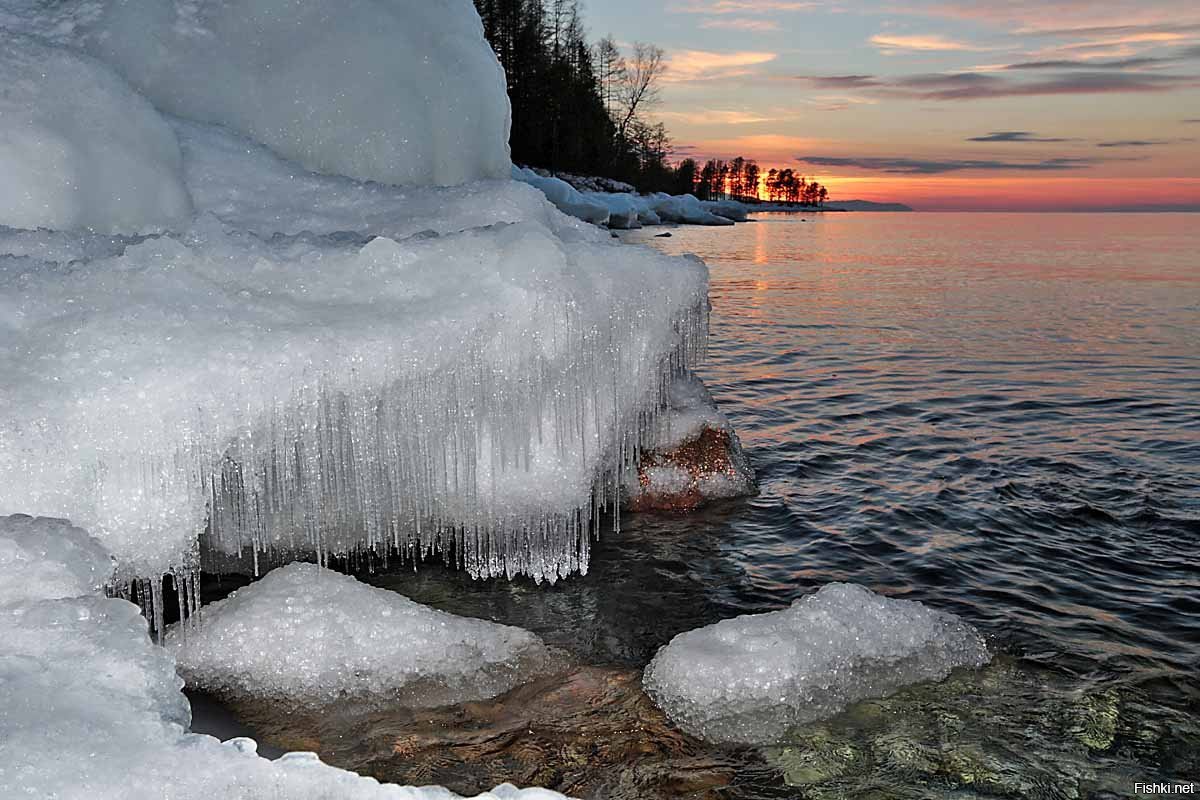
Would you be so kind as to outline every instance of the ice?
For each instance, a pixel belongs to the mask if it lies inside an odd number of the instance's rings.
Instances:
[[[207,218],[186,232],[131,242],[120,255],[64,265],[25,259],[0,261],[1,319],[0,389],[0,512],[67,517],[96,536],[117,557],[122,575],[148,577],[195,566],[195,538],[210,523],[210,544],[227,552],[303,549],[323,555],[362,547],[432,549],[453,542],[455,558],[476,575],[523,574],[552,579],[586,567],[588,529],[600,502],[615,495],[616,476],[632,460],[663,396],[665,376],[698,360],[705,339],[707,272],[702,264],[600,240],[566,243],[540,222],[522,222],[405,239],[307,235],[260,238]]]
[[[189,733],[190,710],[169,652],[150,643],[146,624],[133,604],[86,591],[72,597],[45,599],[36,592],[0,608],[0,798],[34,797],[61,800],[123,800],[130,797],[182,800],[396,800],[457,800],[458,796],[439,786],[417,788],[390,785],[325,765],[313,753],[290,753],[273,762],[257,756],[254,740],[237,739],[222,743],[211,737]],[[29,574],[88,575],[105,556],[83,532],[58,520],[0,517],[0,547],[15,540],[49,542],[41,562],[0,560],[0,588],[22,583]],[[521,789],[505,784],[479,796],[479,800],[562,800],[563,795],[543,789]]]
[[[669,195],[665,193],[642,195],[627,192],[581,191],[562,179],[540,174],[532,169],[513,166],[512,178],[537,188],[561,211],[583,221],[616,229],[627,229],[660,224],[664,222],[716,226],[727,226],[747,219],[749,211],[747,206],[737,201],[701,201],[692,195]]]
[[[156,228],[189,215],[192,207],[181,173],[180,152],[173,132],[155,109],[111,70],[91,58],[0,28],[0,72],[4,82],[0,97],[0,225],[16,228],[91,229],[103,232],[134,232]]]
[[[484,699],[501,693],[549,668],[555,660],[538,637],[520,628],[456,616],[423,606],[391,591],[378,589],[313,564],[295,563],[272,571],[260,580],[205,608],[201,626],[183,622],[171,628],[165,641],[188,685],[225,695],[265,698],[309,705],[322,705],[346,698],[358,703],[403,700],[425,706]]]
[[[441,234],[504,223],[536,221],[552,230],[559,238],[601,240],[595,229],[553,211],[541,193],[522,183],[508,180],[481,181],[454,188],[400,187],[313,173],[272,153],[262,145],[222,127],[171,118],[184,154],[184,174],[198,210],[214,215],[235,228],[267,237],[277,234],[353,234],[401,239],[430,231]]]
[[[831,583],[780,611],[737,617],[679,635],[659,651],[645,671],[644,688],[682,729],[709,740],[761,744],[778,739],[790,726],[830,717],[856,700],[884,696],[908,684],[940,680],[957,667],[979,667],[991,660],[984,642],[977,630],[953,615],[929,608],[917,602],[885,598],[857,585]]]
[[[478,179],[507,177],[510,166],[508,146],[509,110],[503,73],[483,35],[481,23],[469,0],[315,0],[299,4],[285,0],[123,0],[119,2],[0,0],[0,25],[53,38],[91,53],[113,67],[162,111],[195,120],[219,123],[244,133],[286,157],[316,171],[396,184],[454,185]]]
[[[673,196],[659,193],[650,196],[650,204],[654,211],[663,221],[679,223],[712,226],[726,226],[735,224],[733,220],[707,210],[694,195]]]
[[[114,566],[111,558],[97,541],[65,520],[18,516],[0,517],[0,574],[15,578],[0,583],[0,607],[11,603],[62,598],[98,593],[111,579]]]
[[[610,209],[597,193],[582,193],[559,178],[542,176],[530,169],[513,166],[511,174],[514,180],[526,183],[538,189],[561,211],[571,216],[596,225],[608,225],[610,218]]]

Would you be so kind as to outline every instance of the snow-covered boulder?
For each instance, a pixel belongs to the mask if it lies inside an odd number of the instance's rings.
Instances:
[[[669,387],[666,411],[658,418],[656,429],[649,440],[636,469],[631,469],[623,479],[626,504],[633,511],[660,511],[687,512],[711,501],[751,495],[756,491],[755,474],[732,426],[701,381],[692,372],[676,377]]]
[[[737,222],[745,222],[748,218],[749,210],[746,205],[738,201],[725,199],[726,200],[717,200],[701,201],[700,205],[705,210],[717,216]]]
[[[944,679],[955,667],[979,667],[991,659],[982,637],[973,627],[953,615],[914,602],[883,597],[855,584],[829,584],[780,611],[738,617],[678,635],[656,655],[644,673],[644,687],[659,706],[685,730],[709,740],[764,744],[777,739],[791,726],[831,716],[857,700],[884,696],[908,684]]]
[[[650,196],[651,207],[663,221],[687,224],[714,226],[727,226],[735,224],[733,220],[710,212],[704,208],[699,200],[692,195],[673,196],[661,193]]]
[[[469,0],[311,0],[301,3],[282,0],[68,0],[50,4],[0,0],[0,25],[33,32],[82,49],[110,64],[164,112],[234,128],[312,170],[395,184],[448,185],[509,175],[509,109],[503,72],[484,37],[480,20]]]
[[[555,660],[539,638],[523,629],[449,614],[419,604],[393,592],[368,586],[352,578],[311,564],[295,563],[272,571],[262,579],[205,608],[201,625],[184,622],[170,628],[165,642],[188,685],[228,696],[260,698],[317,706],[344,699],[366,702],[404,701],[429,706],[493,697],[547,670]]]
[[[513,179],[526,183],[540,190],[560,211],[578,219],[597,225],[605,225],[609,223],[610,215],[609,205],[591,194],[583,194],[566,182],[554,177],[543,176],[530,169],[518,167],[514,165],[511,172]]]
[[[180,220],[191,213],[190,199],[183,181],[179,148],[173,133],[159,113],[111,70],[90,57],[0,28],[0,199],[0,225],[16,228],[91,229],[104,233],[144,231]]]

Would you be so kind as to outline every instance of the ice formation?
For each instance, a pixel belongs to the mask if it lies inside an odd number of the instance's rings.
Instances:
[[[165,641],[188,685],[227,695],[266,698],[319,706],[344,698],[365,703],[399,698],[430,706],[488,698],[501,693],[551,667],[556,660],[537,636],[522,629],[444,613],[313,564],[297,563],[277,569],[222,601],[205,606],[201,626],[183,622],[171,627]]]
[[[159,113],[111,70],[90,57],[0,28],[0,72],[4,83],[0,95],[0,224],[11,228],[90,229],[106,233],[144,231],[176,221],[191,214],[190,200],[182,178],[180,152],[173,133]]]
[[[0,231],[0,512],[66,517],[96,537],[117,560],[117,582],[133,581],[130,596],[157,608],[161,574],[174,573],[184,607],[191,605],[199,534],[220,553],[339,553],[365,548],[444,552],[478,576],[521,573],[552,580],[587,566],[589,528],[616,496],[620,475],[635,458],[664,398],[670,376],[698,361],[707,335],[707,271],[700,262],[613,244],[601,231],[556,212],[535,189],[510,180],[484,180],[450,188],[393,186],[310,172],[225,127],[172,118],[165,134],[183,144],[182,176],[198,213],[154,235],[104,236],[87,231]],[[132,32],[160,31],[179,46],[154,80],[166,81],[206,47],[240,64],[266,17],[254,17],[244,33],[226,29],[233,8],[265,13],[266,4],[30,3],[0,0],[0,23],[67,44],[87,44],[137,78]],[[393,11],[485,52],[469,62],[495,66],[470,14],[468,22],[426,18],[463,11],[455,4],[395,3]],[[337,31],[362,31],[383,73],[392,67],[372,37],[396,23],[392,15],[364,33],[366,2],[339,8]],[[172,108],[195,118],[208,113],[189,93],[222,84],[200,69],[194,86],[173,96]],[[447,45],[427,67],[458,75],[457,50]],[[296,35],[317,23],[314,5],[282,26]],[[148,13],[130,29],[99,35],[137,8]],[[120,83],[95,59],[67,54],[85,68]],[[444,93],[453,111],[455,78],[448,77]],[[422,105],[411,113],[443,119]],[[480,159],[495,155],[476,142]],[[274,122],[293,130],[283,112]]]
[[[271,762],[256,755],[254,740],[238,739],[223,743],[211,737],[187,732],[191,713],[169,652],[152,644],[137,606],[90,591],[92,577],[107,557],[83,532],[58,520],[0,517],[0,553],[40,553],[40,559],[0,559],[0,587],[8,588],[0,604],[0,798],[32,797],[62,800],[120,800],[131,797],[183,800],[262,800],[275,797],[294,800],[457,800],[458,796],[440,787],[417,788],[388,785],[325,765],[312,753],[291,753]],[[477,800],[563,800],[556,792],[502,785]],[[76,595],[62,597],[64,574],[79,578]],[[8,587],[22,587],[20,596]]]
[[[738,617],[678,635],[655,656],[643,675],[644,688],[681,728],[709,740],[763,744],[777,739],[791,726],[827,717],[860,699],[884,696],[906,685],[943,679],[955,667],[978,667],[991,660],[983,639],[973,627],[949,613],[933,610],[917,602],[885,598],[857,585],[831,583],[780,611]]]
[[[389,183],[454,185],[477,179],[508,177],[509,110],[503,73],[483,35],[481,23],[469,0],[313,0],[301,4],[282,0],[62,0],[53,4],[0,0],[0,26],[34,33],[89,52],[109,64],[164,112],[234,128],[312,170]]]

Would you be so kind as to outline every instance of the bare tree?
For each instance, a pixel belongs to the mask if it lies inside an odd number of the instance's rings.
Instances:
[[[623,140],[626,136],[632,123],[639,120],[639,112],[655,104],[659,99],[659,82],[666,69],[666,64],[663,50],[651,44],[638,42],[633,45],[633,52],[626,61],[623,78],[618,85],[616,100],[618,115],[616,120],[618,136]]]
[[[625,82],[626,63],[611,35],[600,40],[596,46],[594,59],[604,105],[610,116],[615,116],[616,103],[619,92],[617,88]]]

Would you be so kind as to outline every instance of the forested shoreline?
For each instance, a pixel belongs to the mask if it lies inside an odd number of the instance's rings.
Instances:
[[[487,37],[505,71],[512,110],[511,150],[513,162],[558,173],[601,176],[629,183],[640,191],[691,194],[706,200],[732,199],[752,203],[762,201],[818,206],[828,197],[827,189],[787,168],[763,170],[751,159],[710,160],[702,165],[690,158],[672,164],[670,135],[662,122],[655,121],[650,113],[658,100],[661,78],[669,68],[663,51],[653,44],[635,42],[624,52],[610,36],[589,45],[579,0],[474,0]]]

